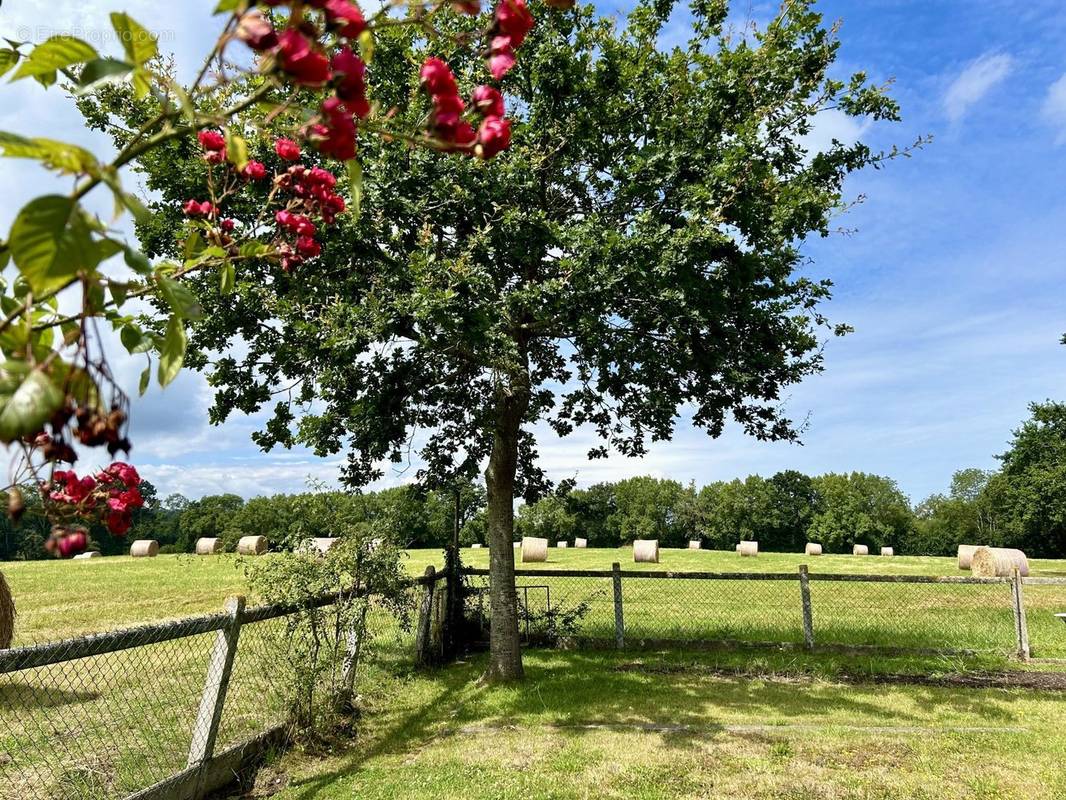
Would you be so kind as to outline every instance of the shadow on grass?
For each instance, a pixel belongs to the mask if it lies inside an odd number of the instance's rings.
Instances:
[[[995,728],[1019,724],[1019,716],[1009,707],[1018,695],[1014,693],[955,689],[925,686],[906,686],[906,702],[887,708],[882,697],[890,689],[872,682],[833,683],[831,677],[787,676],[773,671],[768,675],[722,676],[708,671],[714,656],[689,654],[693,669],[674,669],[668,672],[618,668],[633,659],[633,654],[562,651],[526,651],[526,680],[518,686],[482,686],[479,681],[485,658],[479,656],[432,673],[409,673],[405,679],[421,686],[395,698],[380,714],[367,715],[363,732],[334,769],[302,781],[293,794],[301,800],[311,800],[376,757],[416,752],[447,736],[486,735],[526,727],[556,727],[573,737],[608,726],[657,734],[667,747],[693,749],[725,734],[737,718],[769,723],[765,733],[771,734],[775,725],[803,724],[848,725],[854,719],[865,725],[928,727],[931,709],[952,716],[967,715],[973,724]],[[643,661],[666,659],[675,662],[686,654],[641,653]]]
[[[44,687],[21,681],[5,681],[0,687],[0,707],[11,710],[36,710],[74,705],[96,700],[100,697],[99,693],[87,691],[69,691],[52,687]]]

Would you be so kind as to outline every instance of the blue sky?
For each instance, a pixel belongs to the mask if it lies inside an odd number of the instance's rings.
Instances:
[[[864,68],[876,82],[892,79],[905,116],[901,125],[869,127],[831,114],[822,119],[815,137],[856,138],[884,147],[932,134],[934,142],[913,157],[852,179],[847,192],[867,199],[839,222],[855,232],[807,243],[810,276],[833,278],[836,297],[826,308],[833,320],[852,324],[856,333],[826,345],[826,372],[793,389],[786,402],[793,418],[810,420],[803,446],[759,443],[732,431],[716,442],[681,422],[674,442],[657,445],[646,458],[585,462],[589,438],[541,436],[542,461],[554,478],[576,476],[580,484],[647,473],[700,483],[792,468],[812,473],[860,469],[892,476],[914,500],[946,487],[953,469],[970,466],[992,468],[1031,400],[1066,399],[1066,348],[1058,343],[1066,325],[1066,48],[1066,10],[1060,0],[825,0],[818,5],[829,20],[841,19],[840,74]],[[259,420],[240,417],[215,430],[204,423],[210,393],[200,375],[187,374],[165,392],[154,391],[134,408],[135,461],[162,492],[181,491],[189,496],[232,490],[245,496],[302,489],[308,476],[329,481],[336,476],[339,459],[318,460],[301,451],[261,454],[248,438]],[[109,10],[126,10],[161,34],[163,43],[186,67],[211,44],[203,22],[213,0],[160,4],[146,0],[53,0],[43,21],[40,1],[6,0],[0,10],[0,36],[35,39],[66,31],[99,41],[107,32],[96,27]],[[0,87],[0,129],[107,145],[84,134],[66,98],[26,83]],[[30,164],[1,163],[0,229],[6,230],[21,204],[51,184]],[[774,4],[736,1],[731,19],[762,21],[772,16]],[[678,15],[664,39],[685,39],[684,18]],[[133,388],[141,363],[128,363],[119,374]],[[414,469],[389,473],[383,485],[410,481]],[[627,6],[602,4],[605,14]]]

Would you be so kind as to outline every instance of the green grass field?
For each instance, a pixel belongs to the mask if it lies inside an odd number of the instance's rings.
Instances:
[[[259,776],[261,786],[283,787],[276,800],[444,800],[583,800],[587,798],[633,798],[637,800],[823,800],[1052,800],[1066,795],[1066,708],[1061,694],[1027,690],[956,689],[862,682],[845,684],[834,677],[839,670],[899,669],[892,660],[856,661],[810,657],[691,654],[631,654],[530,651],[526,656],[527,681],[518,687],[483,687],[477,682],[484,661],[479,657],[436,673],[395,675],[365,711],[358,741],[309,754],[294,753],[273,762]],[[718,673],[739,666],[751,671],[746,677]]]
[[[479,660],[435,673],[410,672],[410,638],[383,625],[382,655],[366,690],[367,714],[354,747],[342,744],[331,758],[284,761],[295,782],[281,797],[584,797],[588,796],[813,798],[934,797],[962,798],[1053,797],[1055,759],[1063,759],[1062,708],[1055,694],[931,687],[843,685],[835,681],[841,670],[859,674],[1018,667],[1004,657],[1014,646],[1008,587],[818,582],[811,583],[816,640],[823,643],[976,647],[986,653],[971,659],[781,653],[773,649],[694,655],[529,652],[530,681],[518,689],[478,689]],[[56,798],[118,797],[182,768],[212,638],[210,634],[0,679],[0,799],[28,798],[45,786]],[[27,644],[219,610],[226,595],[245,592],[244,560],[236,557],[163,556],[155,559],[108,558],[82,562],[36,562],[1,564],[20,610],[15,644]],[[627,639],[733,639],[801,643],[798,581],[704,581],[623,578]],[[665,550],[660,565],[633,565],[629,550],[552,550],[546,568],[652,570],[793,573],[806,562],[812,573],[958,575],[953,559],[767,555],[745,560],[733,553]],[[284,716],[271,676],[280,630],[265,623],[244,630],[220,744],[235,742]],[[533,577],[518,579],[531,611],[561,610],[587,604],[576,633],[610,639],[615,635],[611,581],[599,578]],[[1066,608],[1066,586],[1027,586],[1029,623],[1036,655],[1066,654],[1066,628],[1051,615]],[[412,575],[443,562],[440,551],[410,551],[406,562]],[[1035,561],[1034,576],[1066,576],[1064,562]],[[714,666],[753,667],[754,679],[716,675]],[[462,553],[467,566],[487,567],[488,551],[467,549]],[[1015,776],[1008,765],[1029,750],[1035,753]],[[694,669],[656,671],[662,661]],[[654,667],[618,670],[619,664],[635,661]],[[647,724],[686,727],[647,731]]]
[[[26,562],[2,564],[20,613],[15,643],[31,643],[219,610],[226,595],[245,592],[244,561],[237,557],[162,556],[155,559],[109,558],[78,562]],[[1007,586],[935,586],[902,584],[813,582],[811,588],[816,642],[1010,652],[1014,646],[1014,628]],[[799,642],[803,641],[797,581],[624,580],[627,634],[633,639],[739,639],[758,642]],[[721,551],[663,550],[660,565],[634,565],[630,550],[551,549],[548,564],[518,565],[527,568],[609,569],[615,560],[626,570],[796,573],[800,564],[808,563],[812,574],[961,575],[953,559],[926,557],[871,557],[764,554],[752,559]],[[613,595],[610,581],[603,579],[522,577],[518,582],[533,614],[546,610],[550,590],[552,609],[567,609],[585,603],[589,608],[577,631],[587,636],[614,637]],[[1066,657],[1066,626],[1054,619],[1054,613],[1066,610],[1066,586],[1028,586],[1025,591],[1032,648],[1036,657]],[[406,562],[412,575],[421,574],[429,564],[440,567],[444,558],[438,550],[409,551]],[[1065,577],[1066,561],[1033,560],[1032,576]],[[464,549],[464,564],[474,567],[488,566],[487,549]],[[473,586],[484,586],[484,580],[472,579]]]

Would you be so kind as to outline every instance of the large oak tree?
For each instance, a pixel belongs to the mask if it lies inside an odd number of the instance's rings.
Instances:
[[[562,437],[584,427],[599,434],[591,456],[641,455],[652,441],[669,439],[682,412],[716,438],[730,419],[758,439],[794,440],[798,429],[782,410],[782,390],[821,369],[821,339],[838,331],[818,311],[831,285],[802,275],[800,245],[808,235],[828,235],[847,174],[887,158],[860,143],[835,143],[818,153],[804,145],[821,112],[894,120],[897,105],[861,74],[842,81],[829,77],[839,43],[808,0],[791,0],[761,33],[726,34],[727,0],[695,0],[689,41],[665,47],[674,0],[643,0],[622,23],[597,17],[591,6],[561,13],[542,8],[518,65],[503,81],[515,123],[512,149],[486,164],[370,139],[359,153],[366,181],[361,212],[330,233],[323,257],[287,275],[266,264],[242,268],[233,294],[220,294],[215,280],[202,282],[201,301],[209,310],[193,335],[194,363],[206,371],[216,392],[213,420],[273,406],[273,418],[255,438],[264,448],[305,444],[321,455],[347,452],[346,480],[357,486],[379,475],[381,461],[416,459],[426,482],[442,484],[473,468],[484,468],[488,492],[488,538],[491,549],[491,655],[488,678],[522,677],[513,574],[513,499],[535,497],[546,489],[531,428],[544,421]],[[192,195],[203,175],[196,151],[176,145],[140,165],[164,200],[155,219],[138,232],[156,255],[174,248],[175,202]],[[409,31],[379,36],[370,77],[373,101],[403,108],[418,89],[408,75],[425,54]],[[479,59],[456,49],[450,63],[467,92],[482,68]],[[232,216],[251,219],[257,208],[232,208]]]

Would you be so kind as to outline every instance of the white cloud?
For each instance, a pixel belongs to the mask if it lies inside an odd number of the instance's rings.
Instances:
[[[1057,140],[1060,144],[1066,142],[1066,72],[1049,87],[1042,110],[1043,116],[1059,129]]]
[[[801,145],[812,155],[830,150],[834,141],[847,145],[851,145],[859,141],[872,124],[869,120],[853,117],[838,109],[825,109],[815,116],[811,131],[801,138]]]
[[[954,122],[958,121],[991,90],[1007,78],[1014,66],[1013,58],[1005,54],[985,54],[967,66],[955,79],[948,88],[944,98],[944,105],[947,116]]]

